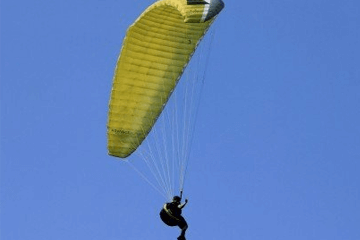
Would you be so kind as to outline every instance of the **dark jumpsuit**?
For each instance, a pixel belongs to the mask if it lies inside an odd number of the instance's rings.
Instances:
[[[187,223],[184,218],[184,217],[181,216],[182,210],[177,206],[179,205],[173,202],[172,202],[164,205],[164,206],[160,213],[160,216],[164,223],[170,226],[180,226],[178,227],[182,229],[186,227],[187,227]]]

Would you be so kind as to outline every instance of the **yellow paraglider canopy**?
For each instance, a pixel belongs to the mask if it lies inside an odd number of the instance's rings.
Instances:
[[[162,111],[198,44],[217,15],[224,6],[222,0],[159,0],[145,10],[135,22],[128,29],[116,67],[111,94],[107,127],[109,154],[123,159],[133,153],[146,137]]]

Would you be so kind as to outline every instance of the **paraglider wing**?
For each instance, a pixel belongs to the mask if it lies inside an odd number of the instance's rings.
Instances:
[[[129,28],[125,37],[114,75],[109,107],[107,130],[109,154],[121,158],[125,158],[135,151],[150,131],[164,107],[202,37],[224,5],[221,0],[196,1],[184,0],[162,0],[156,2],[143,12],[140,16]]]

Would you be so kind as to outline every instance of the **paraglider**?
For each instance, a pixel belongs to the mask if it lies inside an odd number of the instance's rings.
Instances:
[[[200,42],[217,16],[224,7],[224,3],[220,0],[160,0],[155,2],[144,11],[128,29],[125,36],[115,71],[109,104],[107,131],[107,146],[109,155],[121,158],[126,158],[136,151],[151,131],[165,107],[178,82]],[[169,187],[167,182],[173,181],[171,176],[176,164],[180,165],[180,184],[181,197],[175,196],[172,201],[165,204],[160,214],[161,219],[169,226],[180,226],[181,233],[178,239],[185,240],[185,233],[188,227],[187,223],[181,215],[181,209],[188,203],[181,204],[181,200],[186,166],[177,163],[183,161],[188,157],[188,153],[181,155],[179,150],[174,150],[177,160],[173,159],[167,155],[163,158],[167,161],[160,166],[151,170],[154,175],[165,172],[164,176],[160,176],[156,179],[159,184],[165,185],[167,196],[172,196],[173,188]],[[164,145],[158,149],[168,149],[167,144],[171,145],[171,148],[186,149],[183,151],[189,151],[187,147],[174,143],[168,144],[166,140],[162,140]],[[150,157],[152,161],[156,161],[157,155]],[[171,134],[173,139],[178,132]]]
[[[185,233],[188,227],[188,225],[185,219],[181,214],[183,209],[186,205],[188,203],[188,199],[186,199],[184,204],[181,204],[182,195],[182,191],[179,198],[179,196],[174,196],[172,202],[167,203],[165,204],[160,212],[160,217],[164,223],[168,225],[169,226],[177,226],[181,229],[181,233],[179,237],[178,236],[178,240],[185,240]]]

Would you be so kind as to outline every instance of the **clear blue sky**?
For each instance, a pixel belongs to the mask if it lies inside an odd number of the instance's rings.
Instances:
[[[201,102],[195,139],[186,185],[186,194],[190,201],[184,212],[189,224],[188,239],[281,240],[360,240],[360,1],[356,0],[279,0],[268,1],[262,0],[242,1],[228,0],[224,11],[217,20],[206,82]],[[1,129],[0,155],[1,161],[1,213],[0,240],[135,240],[146,239],[161,240],[176,239],[180,230],[164,226],[157,216],[164,200],[126,164],[108,156],[106,148],[106,124],[109,94],[114,69],[126,28],[151,1],[95,0],[1,0],[1,9],[1,113],[0,117]]]

